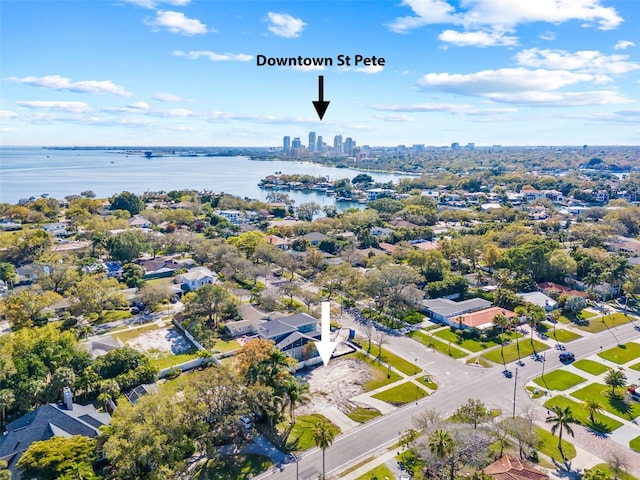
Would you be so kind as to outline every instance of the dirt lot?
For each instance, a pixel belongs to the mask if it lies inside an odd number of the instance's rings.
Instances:
[[[147,352],[153,350],[157,351],[170,352],[174,354],[179,354],[185,352],[193,347],[189,341],[184,337],[174,328],[163,328],[155,330],[149,331],[126,341],[129,346],[138,351]]]
[[[363,384],[371,377],[370,367],[365,363],[352,358],[337,358],[330,361],[327,366],[320,366],[308,372],[302,372],[304,378],[310,385],[311,402],[296,409],[296,413],[302,415],[320,411],[330,406],[336,406],[343,412],[353,406],[357,406],[350,399],[364,392]]]

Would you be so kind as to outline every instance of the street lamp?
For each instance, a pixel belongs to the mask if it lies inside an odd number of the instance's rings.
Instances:
[[[298,457],[294,454],[292,454],[296,467],[296,480],[298,480],[299,476],[299,465],[298,465],[300,458]]]

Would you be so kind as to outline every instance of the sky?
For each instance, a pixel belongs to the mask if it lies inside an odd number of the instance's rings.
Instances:
[[[311,130],[331,144],[335,135],[354,138],[358,145],[385,146],[422,144],[440,146],[452,143],[486,145],[639,145],[640,134],[640,0],[298,0],[294,1],[194,0],[0,0],[0,145],[264,146],[280,146],[283,136],[300,137],[304,145]],[[259,55],[272,58],[329,57],[334,64],[322,67],[258,66]],[[324,77],[324,99],[331,102],[322,122],[313,108],[320,74]],[[338,65],[338,55],[351,56],[351,65]],[[356,55],[378,60],[354,65]]]

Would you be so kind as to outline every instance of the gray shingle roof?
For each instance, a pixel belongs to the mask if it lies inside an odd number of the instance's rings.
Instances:
[[[491,302],[478,298],[469,299],[458,303],[448,299],[442,299],[437,299],[422,300],[422,305],[428,310],[443,317],[452,317],[478,310],[486,309],[491,306]]]

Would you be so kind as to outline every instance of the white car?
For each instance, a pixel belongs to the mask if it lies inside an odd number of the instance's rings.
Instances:
[[[240,418],[242,425],[246,430],[250,430],[253,426],[252,420],[247,416],[246,415],[242,415]]]
[[[411,480],[411,477],[407,474],[402,474],[401,476],[400,474],[399,480]]]

